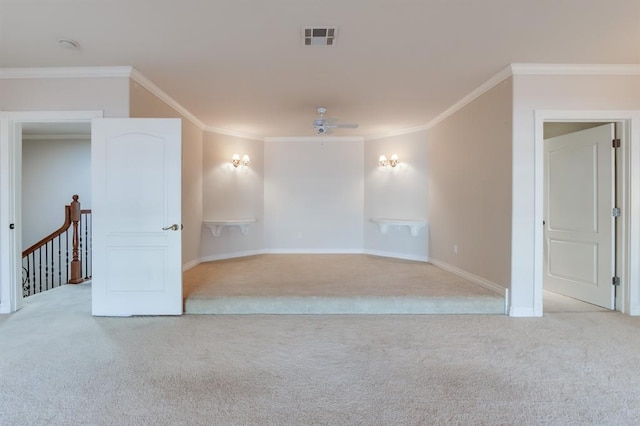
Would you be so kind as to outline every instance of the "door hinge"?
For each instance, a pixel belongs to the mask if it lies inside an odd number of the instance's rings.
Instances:
[[[612,277],[612,285],[615,286],[619,286],[620,284],[620,278],[616,276]]]
[[[619,139],[613,139],[612,142],[612,147],[615,148],[620,148],[621,146],[621,140]]]
[[[616,208],[618,207],[612,209],[612,215],[615,219],[616,218],[621,216],[621,212],[620,208]]]

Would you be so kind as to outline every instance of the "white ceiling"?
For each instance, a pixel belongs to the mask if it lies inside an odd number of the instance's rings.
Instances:
[[[0,0],[0,67],[91,66],[133,66],[207,126],[258,136],[312,136],[316,106],[327,106],[329,116],[360,124],[360,129],[337,129],[335,136],[372,136],[424,125],[511,63],[640,64],[640,0],[98,0]],[[303,47],[301,35],[303,26],[335,25],[339,28],[335,47]],[[63,49],[57,42],[60,38],[72,38],[80,44],[79,50]]]

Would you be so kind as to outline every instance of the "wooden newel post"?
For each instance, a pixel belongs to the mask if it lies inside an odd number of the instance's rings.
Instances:
[[[73,200],[70,205],[70,215],[73,226],[72,245],[72,257],[69,284],[76,284],[81,283],[85,280],[82,277],[82,267],[79,255],[79,231],[78,229],[81,216],[81,208],[78,195],[74,195]]]

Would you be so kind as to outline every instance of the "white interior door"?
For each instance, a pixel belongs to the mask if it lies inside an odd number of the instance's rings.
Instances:
[[[92,315],[118,316],[137,315],[180,315],[182,311],[181,231],[181,121],[177,119],[95,119],[92,123],[92,192],[93,240]]]
[[[612,142],[615,132],[613,123],[545,140],[545,228],[544,283],[545,289],[610,309],[614,309],[614,289],[612,284],[614,251],[614,219],[611,212],[614,205],[613,153]]]

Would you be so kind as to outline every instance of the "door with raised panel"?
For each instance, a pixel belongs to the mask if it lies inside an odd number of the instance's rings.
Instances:
[[[92,123],[93,270],[92,285],[92,315],[115,316],[142,315],[180,315],[182,311],[181,231],[181,121],[177,119],[95,119]]]
[[[577,299],[610,309],[614,309],[614,289],[612,284],[614,257],[614,219],[612,215],[614,204],[613,154],[612,141],[615,136],[614,124],[601,126],[545,140],[545,180],[544,195],[545,205],[544,288]]]

